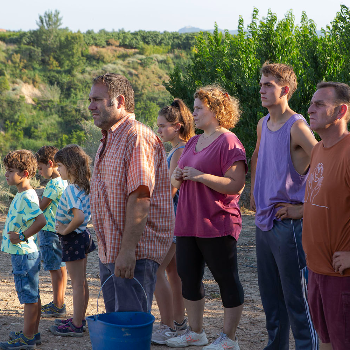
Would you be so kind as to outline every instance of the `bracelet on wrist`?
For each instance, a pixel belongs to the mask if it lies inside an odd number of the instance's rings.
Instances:
[[[20,233],[19,234],[19,239],[23,242],[29,243],[28,242],[28,240],[25,236],[23,232],[22,232]]]

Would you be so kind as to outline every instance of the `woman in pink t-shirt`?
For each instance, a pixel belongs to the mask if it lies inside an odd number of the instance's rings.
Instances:
[[[189,140],[172,176],[172,185],[181,189],[177,210],[175,233],[177,237],[177,269],[182,282],[182,289],[190,327],[183,335],[167,340],[166,344],[173,347],[179,347],[191,345],[206,345],[208,341],[202,328],[204,307],[204,289],[202,281],[205,262],[219,285],[224,309],[224,325],[222,334],[206,349],[222,349],[230,345],[233,349],[239,349],[236,334],[236,330],[242,313],[244,297],[243,289],[238,276],[236,243],[241,229],[241,216],[238,204],[240,194],[244,186],[247,167],[244,147],[236,136],[228,130],[238,122],[240,114],[238,101],[218,86],[207,86],[196,90],[193,116],[197,128],[203,130],[203,134],[195,136]]]

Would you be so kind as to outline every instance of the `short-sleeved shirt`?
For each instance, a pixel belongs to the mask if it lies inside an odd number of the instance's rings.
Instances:
[[[34,189],[30,189],[22,192],[18,192],[12,201],[10,206],[2,235],[1,251],[11,254],[22,255],[32,253],[38,251],[36,243],[36,234],[28,238],[28,242],[21,242],[17,244],[12,244],[9,239],[7,233],[11,231],[22,233],[31,226],[37,216],[43,213],[41,212],[39,205],[39,199]]]
[[[332,264],[333,260],[333,254],[337,251],[350,251],[350,134],[331,147],[324,149],[322,140],[314,147],[312,153],[308,180],[306,185],[304,205],[304,213],[302,241],[304,250],[306,254],[306,261],[309,269],[316,273],[325,275],[342,277],[345,276],[350,276],[350,269],[346,269],[342,275],[335,271]]]
[[[51,203],[43,211],[46,221],[46,225],[42,230],[50,231],[55,233],[55,219],[57,208],[60,198],[68,184],[66,180],[64,180],[60,177],[53,178],[55,179],[50,179],[46,186],[44,191],[42,197],[47,197],[45,198],[51,199]]]
[[[74,217],[72,209],[75,208],[81,210],[84,214],[84,222],[75,230],[77,233],[81,233],[86,229],[87,225],[91,218],[90,202],[89,195],[86,194],[84,190],[73,184],[70,184],[65,190],[62,195],[60,199],[56,213],[56,220],[66,225],[70,223]]]
[[[232,235],[237,241],[241,228],[242,222],[241,215],[238,203],[240,195],[233,195],[223,194],[216,191],[199,182],[191,181],[183,181],[180,188],[180,193],[176,216],[175,233],[176,236],[191,236],[205,238],[211,238]],[[204,173],[213,175],[223,177],[227,171],[235,162],[240,161],[246,162],[246,157],[244,147],[234,133],[228,132],[222,134],[209,145],[199,152],[195,150],[199,135],[192,137],[187,143],[184,151],[179,159],[178,166],[182,169],[186,166],[192,167]]]
[[[106,134],[105,148],[101,158],[100,154],[103,147],[102,142],[95,157],[94,170],[91,185],[91,206],[93,223],[98,240],[99,250],[99,256],[102,263],[114,263],[120,249],[122,237],[125,228],[126,208],[129,194],[142,186],[147,186],[150,192],[150,206],[145,228],[136,247],[136,259],[149,259],[161,263],[168,250],[172,240],[174,221],[174,213],[171,195],[169,173],[167,167],[166,154],[162,143],[152,130],[136,120],[132,113],[117,122]]]

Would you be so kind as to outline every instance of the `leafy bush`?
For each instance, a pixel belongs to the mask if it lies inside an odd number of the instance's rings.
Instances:
[[[156,54],[164,54],[169,52],[171,48],[170,46],[160,45],[162,46],[150,45],[144,44],[140,46],[139,52],[143,55],[150,56]]]
[[[57,102],[59,101],[61,92],[60,88],[58,87],[56,83],[53,85],[45,85],[41,86],[40,91],[41,95],[39,99],[42,100],[47,100]]]
[[[6,76],[0,76],[0,93],[6,92],[6,91],[10,90],[10,85],[8,80]]]
[[[232,36],[227,31],[222,35],[216,24],[214,33],[200,33],[196,40],[192,61],[184,66],[177,65],[171,74],[169,82],[165,84],[168,91],[175,97],[182,98],[189,106],[193,106],[193,94],[198,87],[210,84],[219,84],[231,94],[239,99],[243,113],[240,121],[236,127],[235,132],[244,144],[249,158],[252,154],[256,141],[256,125],[258,121],[267,111],[262,108],[259,95],[260,68],[265,61],[289,64],[293,66],[298,78],[298,89],[290,101],[291,108],[307,117],[307,109],[318,82],[322,80],[334,80],[350,84],[350,9],[343,4],[332,23],[324,29],[322,37],[317,35],[315,23],[303,13],[300,26],[295,26],[293,12],[287,13],[284,19],[278,21],[276,15],[269,11],[266,18],[258,20],[258,10],[254,9],[252,20],[246,31],[241,17],[238,26],[238,35]]]

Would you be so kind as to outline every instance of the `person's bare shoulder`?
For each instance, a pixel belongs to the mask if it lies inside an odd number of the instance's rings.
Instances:
[[[264,119],[267,117],[265,116],[261,118],[260,119],[258,122],[257,127],[260,127],[261,129]]]
[[[304,149],[307,154],[311,154],[311,152],[312,148],[316,145],[318,141],[315,138],[308,124],[302,119],[298,119],[300,120],[295,121],[291,129],[291,139],[292,147],[300,147]]]
[[[258,121],[257,128],[257,134],[259,140],[261,134],[262,128],[263,123],[265,118],[267,117],[265,116],[263,117]]]

